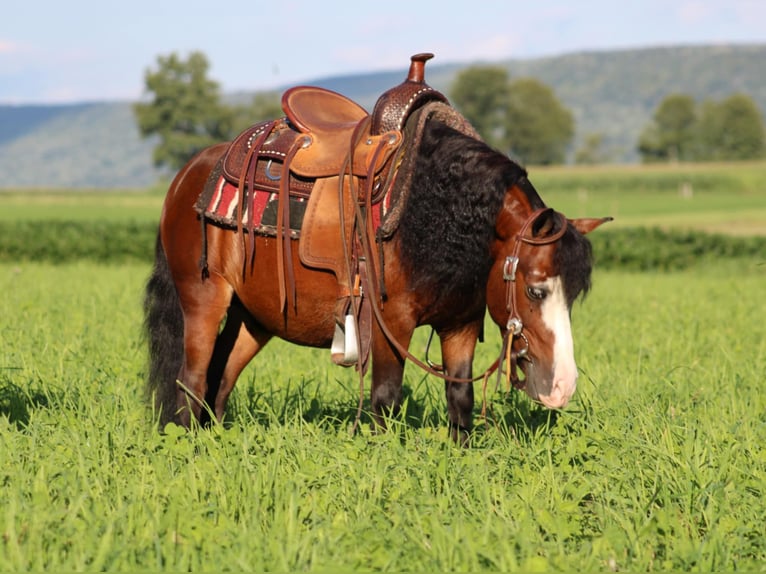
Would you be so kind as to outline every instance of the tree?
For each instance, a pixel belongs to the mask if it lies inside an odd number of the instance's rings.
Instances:
[[[450,93],[450,99],[487,143],[493,147],[508,151],[509,145],[505,123],[505,118],[508,108],[508,98],[509,76],[506,68],[490,66],[474,66],[465,69],[458,74]]]
[[[638,150],[644,161],[684,161],[692,159],[695,154],[695,127],[697,118],[695,108],[695,101],[691,96],[684,94],[671,94],[662,100],[653,115],[652,121],[643,131],[639,140]]]
[[[202,53],[193,51],[185,61],[174,53],[168,56],[159,56],[157,60],[158,70],[147,70],[145,75],[146,91],[153,95],[150,101],[134,105],[140,132],[143,137],[160,136],[153,157],[155,165],[175,170],[179,169],[195,154],[207,146],[229,138],[233,120],[232,109],[222,104],[218,84],[207,77],[208,61]]]
[[[475,66],[468,68],[459,73],[450,93],[450,99],[488,144],[527,163],[538,164],[560,163],[564,161],[567,148],[574,134],[574,121],[571,113],[558,100],[550,87],[534,79],[527,78],[510,81],[508,73],[504,68]]]
[[[509,140],[511,155],[528,164],[546,165],[565,162],[567,148],[571,142],[574,134],[574,120],[571,112],[560,103],[551,88],[534,78],[522,78],[514,81],[509,85],[509,102],[505,125]]]
[[[766,146],[763,118],[757,106],[751,98],[744,94],[734,94],[719,102],[707,101],[702,104],[698,128],[699,140],[699,158],[706,160],[745,160],[763,157]]]
[[[763,157],[766,147],[766,135],[762,116],[755,102],[746,94],[735,94],[721,101],[708,100],[697,106],[690,95],[674,94],[664,99],[657,108],[649,125],[644,129],[638,144],[638,149],[644,161],[677,161],[743,160]]]
[[[607,155],[604,151],[604,135],[601,133],[589,133],[584,138],[580,147],[576,150],[574,160],[578,164],[594,164],[605,163],[608,159]]]

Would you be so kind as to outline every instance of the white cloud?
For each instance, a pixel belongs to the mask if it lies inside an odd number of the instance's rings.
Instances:
[[[524,46],[524,37],[520,34],[510,34],[504,33],[488,37],[470,48],[467,53],[472,57],[483,58],[493,60],[504,59],[512,56]]]
[[[473,38],[464,39],[462,45],[448,39],[440,39],[436,41],[411,42],[384,49],[380,45],[358,46],[352,49],[335,50],[332,58],[337,62],[342,63],[342,67],[350,73],[368,72],[375,70],[404,70],[409,66],[410,58],[413,54],[424,51],[434,52],[435,57],[431,65],[436,65],[457,62],[497,61],[513,57],[515,52],[522,46],[522,40],[518,37],[511,37],[507,35],[501,34],[489,37]]]

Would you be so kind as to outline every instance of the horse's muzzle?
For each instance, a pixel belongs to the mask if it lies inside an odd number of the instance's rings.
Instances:
[[[557,373],[556,371],[545,373],[532,361],[524,361],[523,369],[526,376],[523,386],[519,387],[533,399],[547,408],[554,409],[565,408],[574,394],[576,389],[577,375],[576,370],[573,374],[567,373]]]

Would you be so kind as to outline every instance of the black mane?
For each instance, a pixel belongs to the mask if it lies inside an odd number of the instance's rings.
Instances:
[[[507,190],[516,183],[525,192],[533,209],[544,207],[544,203],[526,177],[526,171],[506,156],[480,141],[465,135],[433,119],[426,124],[399,226],[401,237],[401,255],[414,289],[436,289],[443,296],[472,296],[479,290],[483,293],[492,261],[489,247],[495,235],[495,224]],[[579,293],[588,291],[592,266],[590,242],[570,224],[556,252],[555,266],[560,270],[570,306]]]
[[[442,294],[471,294],[486,288],[486,278],[492,264],[489,247],[495,233],[495,223],[507,189],[526,175],[525,170],[505,156],[478,140],[468,137],[436,120],[431,120],[426,125],[414,167],[408,195],[399,226],[401,237],[401,255],[415,289],[439,289]]]

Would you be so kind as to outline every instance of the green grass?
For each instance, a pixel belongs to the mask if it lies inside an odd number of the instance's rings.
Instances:
[[[667,229],[689,229],[734,235],[766,235],[766,162],[746,163],[722,164],[682,164],[674,165],[531,168],[530,178],[547,203],[571,217],[578,217],[611,215],[616,219],[609,227],[617,228],[643,226],[655,226]]]
[[[158,189],[148,190],[127,190],[121,191],[91,190],[87,191],[71,190],[0,190],[0,204],[3,208],[0,212],[0,222],[30,221],[89,221],[121,222],[128,220],[156,223],[159,219],[166,188],[162,190]]]
[[[592,236],[598,262],[603,268],[623,268],[644,270],[685,268],[710,258],[729,258],[762,259],[766,244],[766,162],[749,163],[532,168],[530,176],[546,202],[572,217],[613,215],[615,219]],[[68,262],[86,259],[98,262],[138,262],[151,260],[164,191],[159,184],[152,190],[123,192],[34,190],[26,192],[7,190],[0,194],[0,262],[29,261]],[[691,198],[679,192],[685,185],[692,189]]]
[[[530,167],[530,179],[548,204],[572,217],[611,215],[617,219],[609,227],[659,226],[668,229],[690,229],[734,235],[766,235],[766,162],[742,162],[736,163],[705,164],[537,167]],[[166,186],[159,183],[150,190],[102,191],[0,190],[0,223],[23,220],[64,221],[99,221],[116,222],[131,220],[140,223],[157,223]]]
[[[0,567],[5,570],[538,570],[759,570],[766,561],[763,517],[766,513],[766,400],[760,391],[766,366],[766,324],[759,320],[766,291],[766,272],[761,265],[702,266],[680,274],[597,272],[593,293],[574,312],[574,331],[581,376],[575,403],[560,413],[545,411],[517,393],[489,390],[489,420],[478,421],[473,448],[463,451],[446,439],[443,384],[409,367],[406,374],[407,409],[392,433],[373,437],[367,422],[356,436],[348,435],[355,408],[356,383],[352,372],[331,366],[326,352],[274,343],[263,352],[240,379],[227,426],[189,434],[176,428],[158,434],[142,401],[143,347],[138,336],[141,291],[149,267],[143,264],[108,266],[80,263],[56,266],[25,263],[0,265],[3,352],[0,363]],[[489,329],[476,363],[484,366],[498,351],[497,335]],[[422,332],[412,349],[422,350]]]

